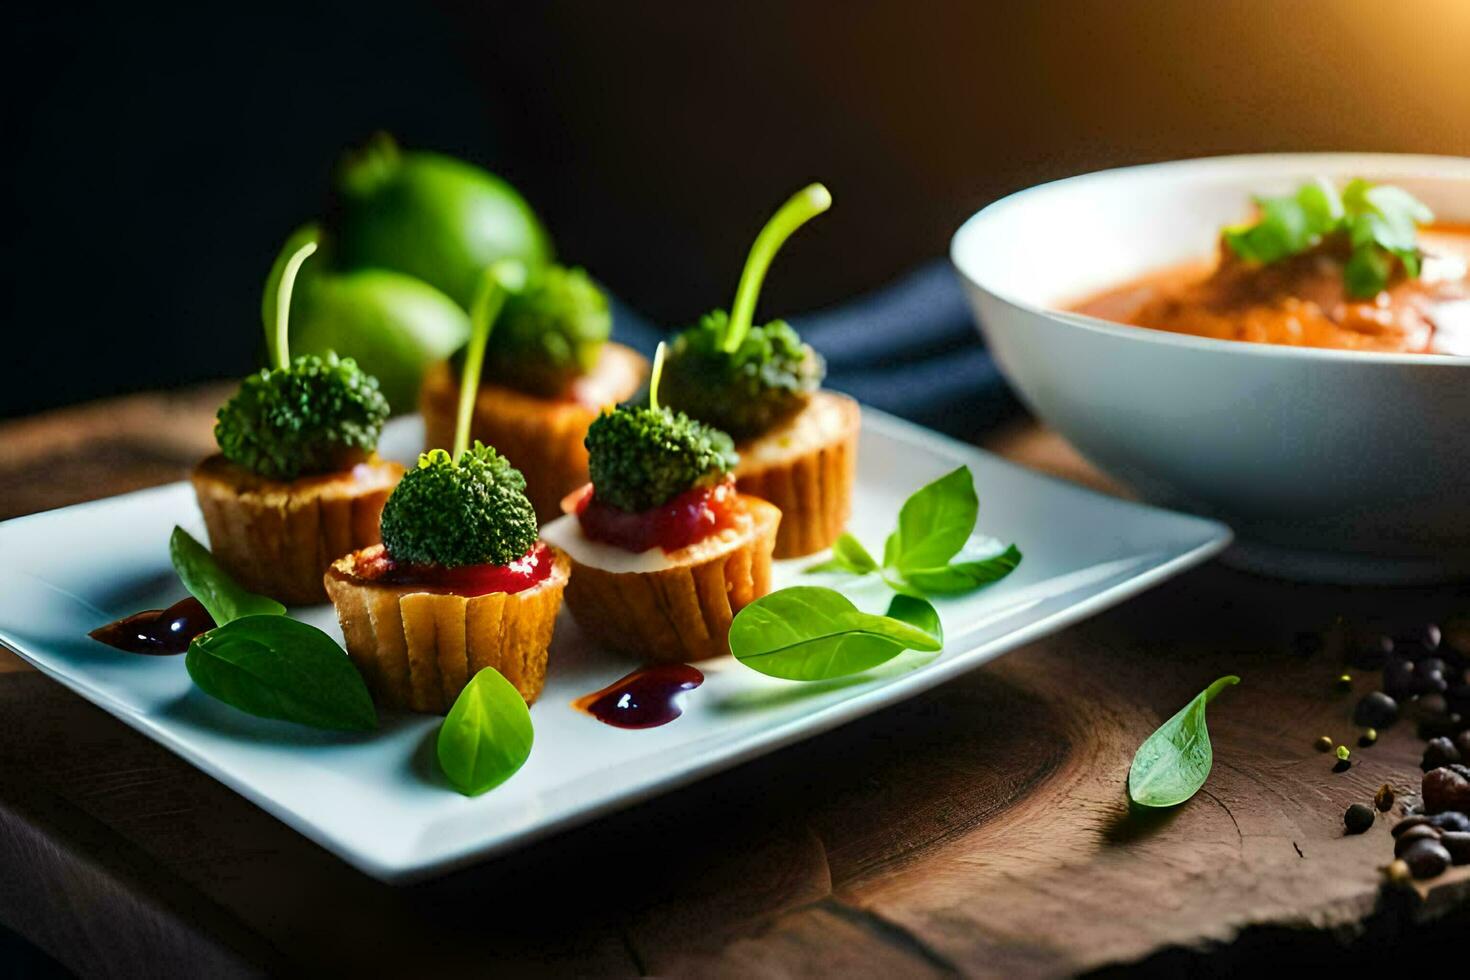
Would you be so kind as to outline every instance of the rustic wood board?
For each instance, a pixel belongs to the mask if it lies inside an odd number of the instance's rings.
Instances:
[[[1386,820],[1362,837],[1343,837],[1341,811],[1382,784],[1417,787],[1420,744],[1401,723],[1339,775],[1311,743],[1321,733],[1348,741],[1352,698],[1332,685],[1341,667],[1331,650],[1307,657],[1292,651],[1293,634],[1330,625],[1339,614],[1437,620],[1470,605],[1457,590],[1372,590],[1293,586],[1210,566],[897,707],[525,851],[430,884],[397,890],[366,879],[221,786],[13,659],[0,662],[0,919],[79,973],[413,970],[465,967],[609,974],[1065,974],[1122,965],[1218,970],[1309,954],[1314,965],[1362,960],[1393,938],[1462,926],[1470,903],[1470,869],[1409,892],[1382,892],[1377,869],[1391,857]],[[0,511],[14,514],[176,478],[206,446],[218,387],[169,396],[142,396],[0,426]],[[1244,678],[1210,709],[1217,764],[1205,791],[1178,810],[1149,821],[1130,816],[1121,788],[1132,751],[1156,724],[1216,676],[1229,671]],[[1107,484],[1053,436],[1024,426],[997,435],[991,445],[1015,459],[1101,487]]]

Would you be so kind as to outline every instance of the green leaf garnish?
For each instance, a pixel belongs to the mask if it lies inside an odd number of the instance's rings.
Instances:
[[[1373,184],[1358,177],[1348,183],[1340,195],[1326,179],[1316,178],[1288,196],[1255,198],[1261,214],[1257,221],[1223,230],[1226,243],[1242,260],[1273,263],[1311,250],[1333,235],[1344,235],[1352,250],[1343,272],[1348,293],[1357,298],[1370,298],[1387,286],[1397,259],[1409,277],[1418,277],[1422,258],[1417,243],[1417,225],[1434,220],[1429,208],[1401,188]]]
[[[885,564],[905,574],[912,569],[930,569],[942,567],[964,546],[974,528],[978,513],[978,499],[968,467],[962,466],[918,490],[906,500],[900,511],[898,525],[885,546]]]
[[[452,785],[465,796],[479,795],[499,785],[520,769],[530,755],[534,739],[534,732],[528,708],[521,693],[493,667],[487,667],[480,670],[463,689],[440,728],[436,748],[441,769]]]
[[[1010,545],[1004,552],[991,558],[954,562],[935,568],[911,569],[903,574],[903,581],[910,586],[926,594],[951,594],[967,592],[995,582],[1009,575],[1020,563],[1022,556],[1016,545]]]
[[[187,591],[204,606],[218,627],[240,618],[255,615],[285,615],[286,607],[273,599],[247,591],[240,586],[221,568],[210,552],[182,528],[175,526],[170,539],[169,548],[171,562]]]
[[[1212,768],[1213,754],[1206,722],[1206,706],[1225,688],[1239,683],[1239,676],[1229,675],[1215,681],[1154,732],[1137,750],[1128,775],[1129,796],[1136,805],[1148,807],[1171,807],[1187,801],[1202,787]]]
[[[364,682],[340,646],[322,630],[282,615],[250,615],[228,622],[193,639],[184,661],[191,678],[204,692],[225,703],[253,715],[332,730],[367,731],[377,727],[377,715]]]
[[[805,572],[809,574],[831,571],[839,571],[860,575],[864,575],[877,570],[879,566],[876,561],[852,534],[844,532],[833,545],[831,559],[808,567]]]
[[[1003,553],[986,558],[954,560],[970,540],[978,515],[978,501],[969,467],[963,466],[917,490],[901,507],[897,529],[886,539],[882,568],[851,534],[843,534],[834,545],[832,557],[805,570],[810,573],[834,571],[862,575],[881,570],[885,582],[897,592],[917,597],[968,592],[1004,578],[1019,565],[1023,554],[1012,544]]]
[[[943,647],[942,626],[933,606],[923,599],[899,594],[893,598],[886,616],[861,612],[848,599],[832,589],[800,585],[771,593],[744,607],[733,620],[728,638],[733,655],[743,664],[769,676],[802,681],[824,680],[860,673],[886,662],[908,649],[935,653]]]

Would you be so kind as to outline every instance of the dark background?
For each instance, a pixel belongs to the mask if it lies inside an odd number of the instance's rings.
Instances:
[[[11,10],[2,26],[5,353],[0,416],[108,394],[240,374],[256,364],[259,284],[284,234],[320,209],[335,155],[376,129],[484,164],[518,184],[548,221],[564,259],[586,266],[636,309],[671,326],[728,301],[749,239],[774,205],[807,180],[824,179],[838,203],[791,244],[768,283],[764,310],[775,315],[826,306],[888,281],[945,250],[950,233],[972,210],[1018,187],[1081,171],[1148,160],[1254,150],[1359,149],[1470,154],[1470,4],[1457,0],[1211,0],[1207,3],[1086,0],[1004,3],[478,3],[392,4],[365,0],[285,6]]]

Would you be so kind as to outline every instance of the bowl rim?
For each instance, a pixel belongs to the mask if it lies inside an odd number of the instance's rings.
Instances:
[[[951,236],[949,260],[961,277],[974,288],[1006,305],[1083,331],[1166,346],[1247,357],[1297,359],[1432,367],[1449,370],[1470,368],[1470,355],[1369,351],[1274,344],[1264,342],[1211,338],[1118,323],[1079,313],[1039,305],[1021,299],[967,267],[964,251],[969,239],[981,233],[980,229],[1000,212],[1023,205],[1028,198],[1056,190],[1059,186],[1106,182],[1123,178],[1197,170],[1203,175],[1239,169],[1267,176],[1272,169],[1297,170],[1319,164],[1335,170],[1377,170],[1398,177],[1464,180],[1470,194],[1470,157],[1444,155],[1355,152],[1299,152],[1238,154],[1186,158],[1098,170],[1035,184],[997,199],[968,217]]]

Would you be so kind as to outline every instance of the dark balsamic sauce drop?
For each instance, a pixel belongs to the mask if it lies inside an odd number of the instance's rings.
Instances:
[[[683,714],[677,696],[701,686],[704,677],[700,670],[685,664],[661,664],[643,668],[628,675],[600,690],[581,697],[572,702],[572,706],[609,725],[627,729],[646,729],[669,723]]]
[[[152,610],[136,613],[91,631],[89,636],[105,644],[127,652],[152,655],[172,655],[186,652],[193,638],[215,627],[213,619],[197,599],[188,597],[163,610]]]

